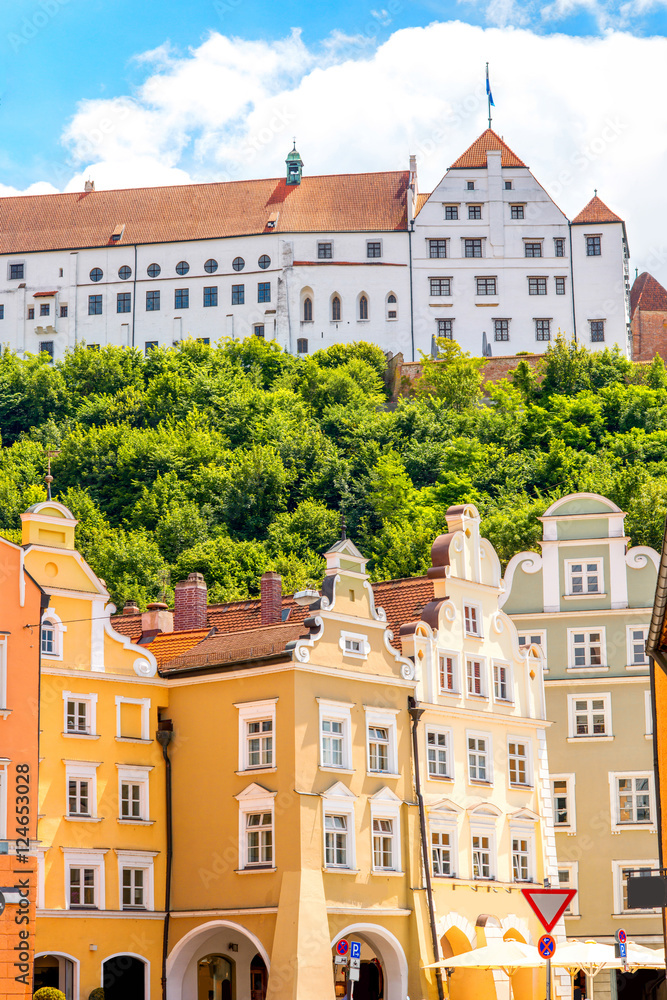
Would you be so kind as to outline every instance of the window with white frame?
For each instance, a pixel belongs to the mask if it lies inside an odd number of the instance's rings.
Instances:
[[[105,909],[104,874],[104,856],[107,850],[81,850],[77,851],[64,849],[65,865],[65,892],[67,909]]]
[[[245,833],[246,867],[257,866],[273,866],[273,811],[260,811],[258,812],[249,812],[245,814]]]
[[[648,633],[648,626],[635,626],[627,627],[627,640],[628,654],[627,663],[631,666],[644,666],[648,665],[648,659],[645,649]]]
[[[588,559],[579,561],[571,560],[566,560],[565,565],[566,570],[567,592],[569,596],[603,594],[603,563],[601,559]]]
[[[486,697],[485,669],[484,661],[477,658],[467,658],[466,663],[466,672],[467,692],[469,696],[478,697]]]
[[[373,819],[373,866],[375,870],[395,870],[395,820],[391,818],[378,818]]]
[[[481,611],[480,606],[469,604],[464,604],[464,622],[465,632],[467,636],[482,637]]]
[[[510,737],[508,741],[508,769],[509,781],[511,785],[527,786],[531,784],[530,753],[529,745],[526,741]]]
[[[523,648],[532,645],[540,646],[543,654],[546,670],[547,646],[547,640],[546,631],[542,630],[534,630],[529,632],[518,632],[518,638],[519,646]]]
[[[438,658],[439,688],[441,694],[450,694],[457,693],[459,689],[458,670],[458,658],[455,654],[445,653],[440,653]]]
[[[614,915],[628,913],[635,915],[642,913],[660,913],[660,909],[651,909],[643,910],[635,909],[629,910],[627,896],[627,881],[630,871],[633,876],[640,875],[648,876],[652,874],[652,869],[658,869],[658,860],[638,859],[640,860],[612,861],[613,894],[614,898]]]
[[[611,704],[611,697],[609,693],[595,695],[585,694],[568,696],[569,720],[569,738],[593,738],[610,737],[612,733]]]
[[[53,609],[47,609],[42,616],[40,636],[40,649],[42,658],[50,660],[63,660],[63,633],[67,631],[67,627],[63,625],[61,620]]]
[[[368,771],[373,773],[392,774],[397,774],[396,731],[396,713],[383,710],[377,710],[367,707],[365,709],[367,736],[367,761]]]
[[[339,646],[345,656],[361,659],[366,659],[370,650],[370,645],[366,635],[350,632],[342,631]]]
[[[633,772],[623,773],[612,772],[609,774],[612,812],[612,830],[617,831],[631,827],[650,827],[655,825],[656,816],[653,777],[651,772]]]
[[[602,627],[592,630],[568,629],[570,653],[569,668],[571,669],[600,667],[604,664],[606,656],[605,643],[605,631]]]
[[[523,882],[532,881],[531,868],[531,843],[528,835],[512,835],[512,873],[513,881],[518,882]]]
[[[511,668],[509,664],[495,662],[493,665],[494,687],[494,701],[513,702],[513,692]]]
[[[276,766],[275,730],[276,724],[276,698],[258,702],[235,704],[239,714],[239,771],[271,769]]]
[[[82,736],[95,735],[96,727],[96,716],[97,694],[81,694],[63,690],[64,714],[64,727],[63,731],[65,735]]]
[[[473,734],[467,734],[468,772],[470,781],[491,782],[490,737],[485,735]]]
[[[492,879],[495,877],[494,836],[491,832],[484,830],[473,830],[471,835],[472,841],[472,877],[476,880]]]
[[[390,798],[383,791],[370,799],[372,847],[372,870],[376,872],[401,871],[400,804],[400,800],[392,794]]]
[[[570,833],[576,832],[575,791],[575,774],[562,774],[560,775],[552,775],[550,779],[552,796],[554,829],[559,830],[564,830]]]
[[[578,862],[559,862],[558,867],[558,887],[561,889],[571,889],[578,890]],[[565,911],[565,916],[579,916],[578,903],[578,892],[570,901]]]
[[[355,797],[343,783],[338,782],[330,789],[323,796],[324,867],[331,868],[354,870],[356,866],[355,851],[355,816],[354,807]]]
[[[4,709],[8,709],[7,700],[7,644],[5,636],[0,636],[0,713]]]
[[[351,709],[352,705],[348,704],[319,700],[320,752],[320,767],[350,769],[352,760],[351,747]]]
[[[125,765],[117,765],[119,786],[119,819],[128,822],[149,822],[149,778],[150,766]]]
[[[650,737],[653,733],[653,718],[651,694],[650,690],[644,691],[645,717],[645,735]]]
[[[128,850],[116,850],[119,869],[119,901],[121,910],[154,910],[154,873],[153,869],[155,852],[142,853]]]
[[[451,731],[437,727],[426,727],[426,744],[427,772],[430,779],[441,779],[446,778],[451,779],[453,775],[452,744],[452,736]]]
[[[143,699],[134,699],[116,695],[115,699],[116,711],[116,738],[122,740],[140,741],[144,742],[150,740],[150,710],[151,702],[149,698]]]
[[[97,818],[97,768],[101,764],[76,761],[65,761],[66,767],[66,794],[67,810],[66,815],[70,818]]]
[[[455,877],[454,843],[455,837],[453,830],[432,825],[430,830],[431,842],[432,874],[437,877]]]

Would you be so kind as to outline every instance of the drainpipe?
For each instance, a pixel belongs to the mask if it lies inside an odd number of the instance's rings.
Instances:
[[[572,314],[573,324],[573,338],[575,343],[577,343],[576,310],[575,302],[574,279],[573,259],[572,250],[572,231],[571,222],[568,221],[569,241],[570,263],[571,287]]]
[[[425,810],[421,787],[419,755],[418,725],[424,709],[417,707],[417,703],[413,697],[408,698],[408,709],[412,722],[412,736],[414,760],[415,788],[419,811],[421,840],[421,850],[427,897],[434,958],[437,963],[440,959],[439,948],[436,925],[431,876],[430,859],[427,840]],[[444,1000],[444,995],[442,979],[442,969],[436,968],[436,978],[439,1000]]]
[[[414,231],[414,220],[411,220],[408,231],[409,243],[409,269],[410,291],[410,320],[411,340],[412,362],[416,361],[415,354],[414,325],[413,285],[413,268],[412,245],[412,235]]]
[[[162,959],[161,980],[162,1000],[166,1000],[167,992],[167,980],[166,971],[168,951],[171,895],[172,860],[173,850],[172,823],[172,786],[171,763],[168,753],[168,747],[174,735],[172,722],[168,720],[161,720],[155,737],[162,747],[166,770],[166,861],[165,893]]]
[[[131,347],[135,348],[135,325],[136,303],[137,271],[137,246],[135,243],[134,248],[133,292],[132,293],[132,320]]]

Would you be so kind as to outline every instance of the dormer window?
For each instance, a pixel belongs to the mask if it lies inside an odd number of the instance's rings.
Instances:
[[[110,238],[112,243],[117,243],[121,241],[125,228],[125,224],[119,224],[114,230]]]

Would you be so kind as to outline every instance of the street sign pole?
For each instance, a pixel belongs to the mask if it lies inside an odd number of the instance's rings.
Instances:
[[[546,1000],[552,1000],[552,988],[551,984],[552,980],[552,976],[551,959],[547,959],[546,974]]]

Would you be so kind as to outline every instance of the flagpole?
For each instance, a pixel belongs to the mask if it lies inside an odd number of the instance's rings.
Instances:
[[[491,105],[491,95],[489,83],[489,65],[487,61],[486,66],[486,88],[487,92],[488,114],[488,126],[490,130],[492,126]]]

